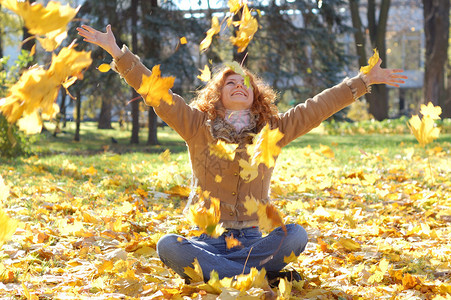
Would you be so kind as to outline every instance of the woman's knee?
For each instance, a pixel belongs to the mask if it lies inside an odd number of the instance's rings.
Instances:
[[[297,224],[288,224],[286,225],[287,231],[287,237],[294,246],[295,244],[294,248],[299,249],[299,253],[300,253],[304,250],[306,245],[308,241],[308,235],[305,229],[301,226]]]
[[[156,245],[156,251],[160,258],[166,256],[177,248],[177,244],[180,244],[179,240],[180,236],[175,234],[168,234],[160,238]]]

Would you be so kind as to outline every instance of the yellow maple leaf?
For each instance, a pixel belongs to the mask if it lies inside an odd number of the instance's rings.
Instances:
[[[14,12],[18,15],[23,18],[25,25],[31,34],[36,35],[45,35],[45,38],[39,38],[40,41],[44,49],[48,51],[53,51],[58,47],[67,35],[66,28],[68,24],[76,15],[80,7],[72,8],[68,5],[62,6],[60,2],[52,1],[48,2],[46,7],[39,3],[30,3],[29,1],[3,0],[0,3],[6,8]]]
[[[209,197],[209,195],[206,191],[200,194],[200,198],[198,202],[190,206],[188,214],[188,219],[194,224],[198,227],[200,232],[205,233],[215,238],[219,237],[225,230],[219,222],[220,220],[220,203],[219,199],[213,197]],[[211,203],[208,209],[205,206],[207,202]]]
[[[243,159],[239,159],[239,164],[241,168],[240,172],[240,176],[245,182],[249,182],[255,179],[258,175],[258,167],[257,165],[253,165],[247,161]]]
[[[379,60],[379,54],[377,49],[373,49],[374,53],[373,56],[370,57],[368,61],[368,65],[367,66],[363,66],[360,68],[360,72],[364,74],[368,74],[371,70],[377,63]]]
[[[253,38],[254,34],[258,31],[258,23],[256,19],[252,16],[247,5],[248,4],[244,4],[242,12],[241,20],[237,22],[233,22],[234,26],[239,26],[238,30],[235,36],[230,37],[230,41],[236,46],[238,47],[237,51],[242,52],[246,49],[248,45]]]
[[[442,113],[442,110],[440,106],[435,106],[430,102],[426,105],[422,104],[420,108],[420,113],[425,117],[427,116],[434,120],[440,119],[439,115]]]
[[[266,124],[264,128],[254,137],[252,144],[247,146],[247,152],[251,158],[251,164],[258,164],[263,163],[269,168],[274,167],[275,163],[274,157],[278,156],[281,152],[281,148],[276,144],[281,140],[284,135],[280,132],[278,128],[274,129],[273,130],[269,128],[269,124]]]
[[[286,228],[280,215],[277,209],[270,203],[263,203],[257,200],[252,196],[246,196],[245,199],[244,206],[246,210],[245,214],[249,216],[257,212],[259,227],[263,230],[270,231],[276,227],[281,226],[286,234]]]
[[[282,300],[286,299],[290,299],[292,288],[292,283],[287,280],[288,279],[282,278],[281,278],[279,282],[278,289],[279,287],[279,295],[278,299]]]
[[[336,243],[340,246],[350,251],[356,251],[361,249],[361,247],[359,243],[351,239],[347,238],[340,238],[338,242]]]
[[[246,210],[245,214],[249,216],[257,212],[258,210],[258,203],[256,199],[252,196],[246,196],[245,199],[244,206]]]
[[[291,256],[286,257],[288,256],[284,256],[284,262],[288,264],[292,262],[296,262],[297,261],[297,257],[293,251],[292,251],[290,255]]]
[[[172,87],[174,83],[175,77],[161,77],[160,65],[155,65],[152,69],[152,74],[149,76],[143,75],[142,82],[137,92],[144,96],[146,104],[151,106],[158,107],[161,99],[169,104],[173,104],[172,96],[169,92]]]
[[[414,115],[409,120],[408,125],[417,140],[422,147],[431,142],[439,136],[440,132],[439,128],[435,127],[435,123],[433,119],[429,115],[425,115],[421,120],[418,115]]]
[[[212,40],[212,39],[214,35],[219,33],[220,32],[220,28],[219,19],[215,16],[213,16],[212,19],[212,23],[211,27],[207,32],[206,37],[202,40],[200,44],[199,49],[200,52],[204,51],[210,47]]]
[[[0,210],[0,247],[5,242],[9,240],[16,230],[18,223],[19,222],[11,218],[1,209]]]
[[[15,84],[10,88],[8,96],[2,100],[5,102],[0,106],[0,110],[10,123],[15,123],[21,118],[25,118],[18,125],[21,130],[36,131],[40,130],[42,126],[41,118],[47,120],[51,119],[59,112],[59,108],[55,101],[60,88],[63,84],[67,85],[74,82],[74,78],[78,78],[83,70],[91,64],[90,52],[77,51],[73,48],[77,45],[73,43],[59,51],[58,55],[52,55],[52,63],[47,71],[41,67],[37,67],[26,70]],[[37,113],[39,109],[39,116]]]
[[[192,263],[193,267],[185,267],[184,269],[184,273],[190,277],[192,283],[193,282],[203,282],[204,280],[202,269],[197,259],[196,257]]]
[[[234,144],[225,142],[221,140],[217,140],[216,144],[209,144],[209,147],[210,155],[214,155],[218,157],[219,158],[223,158],[228,160],[233,161],[235,157],[235,150],[237,149],[238,145],[239,144]]]
[[[320,144],[320,152],[325,156],[329,158],[334,158],[334,153],[332,149],[328,146]]]
[[[230,249],[236,247],[242,246],[242,243],[238,240],[235,238],[234,237],[232,233],[231,236],[226,236],[225,239],[227,248]]]
[[[228,0],[228,5],[230,13],[234,14],[238,12],[243,5],[241,0]]]
[[[378,267],[374,273],[374,274],[369,277],[368,280],[369,283],[380,282],[383,280],[384,276],[388,270],[389,265],[389,261],[384,258],[379,263]]]
[[[183,44],[187,44],[187,38],[183,36],[183,37],[180,38],[180,44],[185,45]]]
[[[199,69],[201,71],[201,75],[198,75],[197,78],[198,78],[202,81],[207,82],[211,79],[211,72],[209,67],[207,66],[209,65],[205,65],[205,66],[203,70]]]

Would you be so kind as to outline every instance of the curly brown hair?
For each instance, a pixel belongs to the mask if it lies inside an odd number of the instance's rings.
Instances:
[[[222,103],[221,98],[222,89],[228,75],[237,74],[230,67],[225,66],[215,73],[212,79],[208,82],[206,86],[197,92],[197,95],[194,99],[191,105],[202,111],[207,113],[208,117],[212,120],[219,116],[220,117],[225,118],[225,109]],[[251,112],[258,115],[257,127],[260,128],[269,122],[270,118],[278,117],[278,109],[274,103],[277,97],[277,93],[267,84],[260,78],[242,66],[243,70],[250,80],[254,95],[254,99],[251,108],[250,107]]]

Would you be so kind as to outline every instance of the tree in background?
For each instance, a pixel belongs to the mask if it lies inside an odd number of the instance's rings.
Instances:
[[[249,48],[248,67],[257,72],[277,90],[281,92],[280,97],[280,106],[292,106],[301,100],[306,99],[335,84],[342,79],[343,70],[351,58],[344,53],[343,45],[338,38],[351,29],[343,23],[344,13],[340,13],[340,8],[345,6],[345,2],[340,0],[319,2],[305,1],[298,1],[292,2],[271,0],[268,5],[257,6],[262,12],[259,22],[261,26]]]
[[[354,36],[359,65],[363,66],[367,65],[367,56],[367,51],[366,42],[368,38],[373,49],[377,47],[382,62],[381,67],[386,68],[386,42],[385,42],[388,14],[391,2],[390,0],[381,0],[378,6],[375,0],[367,0],[367,26],[365,27],[362,22],[359,8],[361,4],[361,0],[349,0],[349,5],[354,31]],[[383,120],[388,118],[388,91],[386,85],[374,85],[371,93],[366,94],[366,99],[369,104],[369,112],[377,120]],[[376,18],[377,12],[379,19]]]
[[[435,106],[439,105],[442,109],[443,117],[451,117],[451,95],[447,93],[445,86],[445,68],[448,61],[449,34],[450,24],[450,0],[423,0],[424,28],[426,42],[425,57],[424,90],[424,105],[431,101]]]

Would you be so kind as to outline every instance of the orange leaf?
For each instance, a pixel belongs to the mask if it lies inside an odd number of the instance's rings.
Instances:
[[[231,236],[226,236],[225,239],[228,250],[229,249],[240,246],[242,246],[242,243],[238,240],[235,238],[234,237],[232,233]]]
[[[160,65],[155,65],[152,69],[152,74],[149,76],[143,75],[142,82],[137,92],[144,96],[146,104],[151,106],[158,107],[160,104],[160,99],[171,105],[173,102],[171,93],[169,92],[172,87],[174,83],[175,77],[161,77]]]

